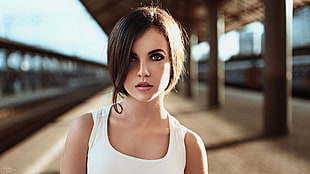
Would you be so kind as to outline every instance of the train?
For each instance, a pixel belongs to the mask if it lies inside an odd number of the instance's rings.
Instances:
[[[240,56],[236,56],[231,59],[225,62],[225,85],[256,90],[263,90],[264,85],[263,78],[263,70],[264,62],[261,56],[246,56],[248,57]],[[292,92],[294,96],[310,98],[310,54],[308,55],[299,55],[293,56],[292,61],[293,66],[292,73]],[[207,82],[207,70],[205,61],[200,61],[199,66],[200,68],[198,78],[200,82]]]
[[[225,62],[225,85],[231,85],[240,87],[260,90],[264,88],[263,75],[263,70],[264,62],[262,58],[258,56],[249,57],[235,57]],[[310,97],[310,54],[308,55],[299,55],[293,56],[292,61],[293,68],[292,69],[292,91],[294,95],[304,97]]]

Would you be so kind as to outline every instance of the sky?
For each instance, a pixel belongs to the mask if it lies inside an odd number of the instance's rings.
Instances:
[[[80,57],[84,59],[101,63],[106,63],[106,58],[107,36],[78,0],[0,0],[0,37],[11,40],[59,52],[68,55]]]

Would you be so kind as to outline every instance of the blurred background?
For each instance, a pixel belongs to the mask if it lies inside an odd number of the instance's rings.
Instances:
[[[186,55],[186,71],[176,90],[167,100],[167,109],[185,125],[200,134],[204,141],[209,155],[209,173],[309,173],[310,151],[310,139],[307,134],[310,128],[310,0],[283,0],[272,3],[259,0],[169,0],[164,2],[156,2],[162,7],[167,9],[186,29],[190,39],[190,47]],[[0,173],[59,173],[59,165],[66,135],[72,119],[83,113],[97,109],[110,103],[111,85],[106,67],[107,59],[107,42],[108,36],[117,20],[127,13],[134,7],[152,4],[147,0],[133,1],[93,0],[0,0],[0,157]]]

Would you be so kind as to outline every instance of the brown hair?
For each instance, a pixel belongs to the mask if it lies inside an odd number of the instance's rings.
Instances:
[[[108,66],[111,80],[114,86],[113,99],[114,109],[119,113],[123,112],[120,104],[121,110],[118,109],[117,100],[118,95],[127,96],[128,94],[124,87],[124,82],[126,78],[128,69],[130,55],[133,43],[137,37],[151,27],[158,29],[167,39],[170,49],[170,56],[172,71],[169,84],[165,92],[167,93],[171,91],[177,83],[180,77],[180,75],[183,69],[184,56],[185,48],[187,44],[187,36],[185,31],[177,21],[166,11],[158,7],[152,7],[140,7],[133,10],[132,12],[120,19],[114,27],[110,35],[108,43]]]

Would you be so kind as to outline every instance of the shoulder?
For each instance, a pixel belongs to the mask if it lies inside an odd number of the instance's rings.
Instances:
[[[86,171],[86,163],[88,148],[88,142],[91,132],[93,125],[92,113],[88,113],[81,116],[80,116],[73,121],[72,125],[68,134],[64,150],[64,153],[62,163],[61,171],[65,173],[80,173],[76,171]],[[75,167],[78,166],[80,167]]]
[[[74,133],[77,132],[82,135],[87,133],[92,129],[93,125],[93,120],[92,115],[91,113],[87,113],[85,114],[84,114],[76,118],[73,122],[71,126],[70,133]]]
[[[187,129],[187,131],[185,135],[185,141],[186,145],[190,146],[194,146],[194,145],[196,146],[203,147],[205,150],[203,140],[201,138],[198,134],[193,131],[189,129]]]
[[[76,118],[73,122],[70,129],[67,139],[67,141],[71,141],[80,146],[81,146],[83,142],[83,146],[88,146],[88,142],[93,126],[93,121],[92,114],[90,113],[86,113]]]
[[[185,135],[186,157],[186,164],[185,173],[195,173],[204,174],[208,173],[208,166],[206,150],[203,141],[198,134],[188,129]]]
[[[88,140],[90,134],[93,126],[93,120],[92,115],[91,113],[87,113],[78,117],[73,121],[70,129],[68,135],[67,140],[67,144],[71,142],[72,141],[77,143],[79,142],[81,143],[82,141],[80,140]]]

